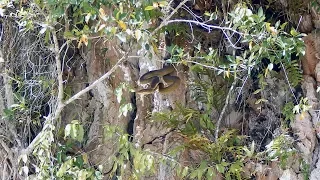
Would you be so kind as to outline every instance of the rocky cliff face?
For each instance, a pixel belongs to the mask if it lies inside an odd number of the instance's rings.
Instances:
[[[133,87],[138,87],[137,81],[142,74],[149,71],[162,68],[162,66],[158,58],[151,59],[143,57],[131,59],[122,64],[113,77],[97,86],[91,93],[91,97],[88,98],[86,107],[83,111],[87,120],[82,120],[91,122],[88,134],[89,138],[85,151],[90,152],[90,161],[94,164],[100,164],[103,158],[105,166],[105,172],[109,171],[113,164],[108,158],[115,153],[113,148],[117,146],[111,141],[102,141],[103,131],[102,126],[106,124],[115,124],[120,126],[127,132],[133,136],[132,141],[145,150],[149,150],[156,153],[165,154],[170,150],[184,143],[184,137],[180,134],[158,122],[158,123],[149,122],[150,113],[159,112],[169,112],[176,107],[176,103],[193,108],[198,108],[197,104],[191,96],[188,81],[193,74],[189,72],[182,66],[177,66],[177,74],[182,80],[180,87],[170,94],[164,95],[158,92],[144,96],[138,96],[137,94],[124,90],[123,96],[126,102],[131,102],[133,106],[133,110],[128,117],[119,116],[119,104],[116,99],[114,92],[115,88],[122,82],[126,82]],[[313,130],[317,125],[317,115],[316,111],[318,102],[315,91],[315,82],[312,77],[305,76],[302,86],[305,94],[311,102],[312,108],[309,112],[303,115],[297,115],[295,120],[291,125],[293,133],[297,135],[298,140],[295,144],[297,149],[302,152],[304,160],[310,164],[315,163],[310,177],[317,180],[317,148],[317,141],[316,134]],[[275,85],[269,95],[280,93],[276,96],[281,99],[270,100],[276,107],[265,108],[262,113],[255,110],[248,117],[248,121],[244,125],[251,138],[259,142],[265,141],[262,148],[272,140],[279,125],[278,118],[273,115],[276,108],[284,103],[284,94],[281,94],[281,85]],[[301,168],[293,159],[288,169],[281,169],[278,164],[274,163],[269,165],[265,165],[258,163],[250,165],[250,161],[246,165],[249,177],[253,172],[257,179],[303,179],[303,174],[301,174]],[[89,57],[86,61],[89,82],[96,79],[104,73],[119,59],[115,53],[107,53],[103,56],[101,52],[101,47],[113,48],[114,43],[104,43],[98,42],[95,48],[88,50]],[[200,150],[194,150],[190,149],[182,152],[179,156],[179,162],[186,165],[199,162],[207,155]],[[157,175],[145,177],[145,179],[176,179],[175,174],[169,165],[164,164],[160,164]],[[239,115],[227,115],[226,118],[232,121],[225,122],[224,126],[229,126],[237,127]],[[267,131],[265,131],[268,126],[273,133],[266,137]],[[143,55],[138,50],[132,55]],[[253,110],[256,105],[251,105]],[[108,63],[104,60],[108,58]],[[231,109],[229,112],[234,113]],[[250,99],[248,101],[250,105]]]
[[[138,80],[140,76],[149,71],[163,68],[164,56],[137,46],[127,47],[116,39],[110,40],[99,39],[92,42],[90,47],[78,49],[73,47],[66,51],[66,59],[62,59],[64,87],[66,98],[80,91],[109,71],[119,60],[126,51],[128,57],[109,78],[99,83],[90,91],[63,109],[61,119],[58,123],[56,142],[63,142],[63,136],[58,135],[71,120],[79,120],[85,127],[86,142],[75,147],[75,153],[84,152],[88,154],[88,160],[93,167],[103,165],[103,172],[106,179],[113,168],[118,154],[118,139],[112,139],[105,138],[105,126],[109,125],[116,126],[121,130],[130,135],[130,141],[136,146],[155,155],[162,155],[168,159],[172,160],[168,153],[191,140],[176,129],[168,126],[162,121],[150,121],[150,115],[159,112],[169,113],[181,106],[191,108],[201,113],[204,108],[202,103],[194,99],[195,93],[191,87],[192,82],[196,80],[205,80],[214,81],[207,76],[190,71],[186,65],[177,65],[175,74],[181,79],[180,87],[167,94],[162,94],[157,91],[152,94],[141,96],[129,90],[139,88]],[[45,46],[42,41],[44,37],[39,37],[31,33],[22,36],[9,21],[2,27],[6,27],[0,51],[1,90],[0,99],[0,151],[0,167],[3,179],[11,177],[24,178],[17,173],[18,166],[18,152],[30,143],[37,133],[41,130],[43,121],[49,113],[54,111],[57,87],[55,83],[44,85],[44,81],[49,81],[56,78],[55,65],[50,48]],[[280,121],[282,117],[280,108],[289,100],[292,92],[283,88],[288,83],[283,80],[276,80],[271,77],[266,77],[267,84],[265,95],[267,102],[263,106],[256,103],[258,97],[250,93],[255,85],[252,79],[243,80],[243,84],[236,84],[228,102],[224,102],[226,98],[222,98],[224,104],[229,104],[222,118],[221,126],[217,134],[222,135],[230,128],[236,128],[239,133],[248,137],[248,141],[257,143],[255,152],[261,152],[283,133]],[[290,122],[290,135],[285,136],[302,156],[304,162],[310,165],[311,179],[315,180],[320,178],[319,147],[318,140],[320,134],[319,121],[319,102],[316,88],[319,84],[319,34],[311,33],[305,38],[306,54],[302,62],[305,77],[302,83],[303,94],[307,97],[310,107],[307,111],[295,116],[294,121]],[[266,164],[263,160],[255,160],[243,159],[244,165],[242,173],[248,178],[254,177],[259,180],[270,179],[279,179],[283,180],[292,179],[303,180],[306,176],[305,168],[293,156],[288,158],[286,169],[281,168],[280,161],[274,161]],[[206,154],[203,149],[191,146],[178,152],[174,160],[183,166],[199,165],[201,161],[209,158],[210,154]],[[143,179],[179,179],[174,168],[165,162],[160,162],[157,166],[157,171],[152,175],[145,175]],[[23,98],[27,99],[28,105],[33,109],[27,110],[21,108],[13,113],[19,114],[17,119],[11,120],[8,111],[14,104],[23,104]],[[221,33],[216,31],[213,39],[209,33],[204,33],[207,45],[218,44]],[[220,84],[223,91],[227,91],[231,87],[226,80],[219,76],[212,85]],[[209,117],[212,122],[216,123],[222,110],[214,107]],[[125,115],[121,114],[122,104],[131,103],[131,110]],[[191,51],[192,46],[181,39],[176,38],[183,47]],[[201,140],[209,140],[214,141],[214,133],[200,132],[211,138]],[[41,119],[31,119],[34,111],[42,114]],[[223,175],[215,171],[216,179],[224,179]],[[127,171],[124,176],[129,177],[131,171]],[[121,98],[118,97],[116,91],[121,91]],[[128,162],[128,169],[132,167],[132,162]],[[24,87],[19,86],[23,80]],[[21,93],[24,97],[17,97]],[[61,39],[60,46],[64,43]],[[15,77],[23,77],[21,80]],[[201,145],[202,142],[194,142]]]

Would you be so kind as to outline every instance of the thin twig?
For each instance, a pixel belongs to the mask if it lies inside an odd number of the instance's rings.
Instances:
[[[230,88],[228,92],[228,94],[225,101],[225,104],[223,108],[221,113],[220,114],[219,118],[216,125],[215,136],[215,141],[217,141],[219,135],[218,135],[221,122],[227,107],[228,106],[230,97],[233,89],[236,84],[236,79],[235,79]]]
[[[169,20],[165,22],[164,21],[164,25],[167,25],[171,23],[183,22],[186,23],[191,23],[202,26],[202,27],[207,28],[210,33],[211,29],[218,29],[222,31],[222,32],[225,36],[228,41],[229,41],[231,46],[236,49],[241,49],[241,47],[239,47],[235,46],[228,35],[225,31],[230,31],[235,33],[241,36],[244,34],[242,33],[241,33],[231,28],[227,27],[223,27],[219,26],[211,25],[201,22],[193,20],[177,19],[173,20]]]
[[[49,124],[52,124],[54,120],[58,119],[64,107],[72,102],[95,87],[96,85],[104,80],[110,76],[126,58],[127,54],[124,55],[109,71],[94,82],[89,86],[79,92],[67,100],[67,101],[63,102],[63,87],[62,68],[60,54],[60,48],[58,42],[57,36],[55,31],[53,31],[52,34],[53,39],[54,43],[54,49],[56,64],[58,79],[58,89],[57,106],[53,117],[49,115],[46,119],[44,124],[45,124],[43,129],[42,130],[32,141],[28,146],[28,147],[22,150],[20,154],[24,154],[28,155],[32,152],[36,145],[42,137],[44,132],[49,128],[50,128]]]
[[[41,131],[32,141],[28,146],[28,147],[20,151],[22,152],[19,153],[28,155],[32,152],[36,145],[36,144],[40,142],[38,141],[42,138],[43,134],[47,128],[52,127],[48,124],[52,124],[54,120],[55,120],[59,117],[64,106],[63,103],[63,98],[64,94],[63,87],[63,81],[60,57],[60,49],[56,33],[53,29],[52,33],[52,37],[54,42],[54,49],[53,49],[55,56],[56,67],[57,71],[58,87],[57,106],[53,117],[49,115],[49,117],[47,117],[44,123],[44,127]]]
[[[185,0],[179,4],[171,13],[170,15],[166,17],[163,21],[151,34],[151,36],[152,36],[164,26],[168,24],[168,21],[178,10],[179,9],[188,1],[190,0]]]
[[[246,83],[249,76],[250,75],[247,75],[241,87],[237,97],[236,100],[237,103],[239,99],[242,91],[244,87],[244,86]]]
[[[297,98],[294,93],[293,90],[293,89],[290,84],[290,82],[288,78],[286,70],[282,62],[280,62],[281,64],[281,66],[284,72],[286,79],[286,80],[288,83],[289,88],[296,102],[297,105],[298,103],[298,102]]]
[[[219,72],[220,71],[228,71],[222,68],[219,68],[217,67],[204,64],[194,61],[186,60],[183,61],[187,62],[199,65],[207,68],[215,70]],[[229,70],[230,73],[234,73],[235,71],[233,70]],[[240,72],[242,70],[237,70],[236,72]]]

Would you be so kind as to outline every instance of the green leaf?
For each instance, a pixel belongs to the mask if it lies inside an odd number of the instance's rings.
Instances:
[[[83,141],[84,133],[84,129],[82,125],[78,125],[78,132],[77,139],[80,143],[81,142]]]
[[[263,102],[268,102],[268,100],[263,98],[259,99],[255,102],[255,104],[259,104]]]
[[[206,128],[206,124],[204,118],[201,118],[200,120],[200,124],[202,128]]]
[[[118,103],[120,103],[122,99],[123,90],[123,86],[118,86],[115,90],[115,94],[117,98]]]
[[[77,139],[77,124],[71,124],[71,131],[70,135],[72,139]]]
[[[70,38],[75,36],[74,35],[71,31],[65,31],[64,33],[64,37],[66,38]]]
[[[290,31],[290,34],[295,37],[296,36],[299,34],[293,27]]]
[[[263,10],[261,6],[258,11],[258,16],[261,17],[263,16]]]
[[[224,161],[223,162],[222,160],[221,165],[225,167],[229,166],[229,163],[228,163]]]
[[[191,180],[192,179],[198,176],[198,170],[194,170],[194,172],[193,170],[191,174],[190,175]]]
[[[175,167],[177,175],[180,176],[182,172],[182,166],[178,165]]]
[[[131,103],[126,103],[128,104],[122,104],[119,109],[119,114],[120,112],[119,116],[120,118],[122,114],[124,117],[127,117],[128,112],[132,111],[133,107]]]
[[[242,167],[241,166],[241,162],[240,164],[238,160],[237,162],[236,162],[233,164],[231,164],[229,171],[233,173],[236,173],[241,171]]]
[[[56,18],[59,18],[63,16],[64,15],[64,11],[63,7],[59,6],[53,10],[52,11],[52,16]]]
[[[147,11],[149,11],[155,9],[154,6],[148,6],[144,9]]]
[[[217,171],[223,174],[225,170],[225,167],[224,166],[220,164],[216,164],[216,167]]]
[[[181,178],[185,177],[188,173],[189,168],[188,167],[184,167],[183,172],[182,170]]]
[[[257,94],[263,90],[261,89],[257,89],[257,90],[253,92],[253,94]]]
[[[75,5],[79,4],[78,3],[78,0],[70,0],[69,3]]]
[[[84,141],[83,140],[84,135],[84,131],[83,127],[79,122],[78,120],[74,120],[70,123],[72,124],[67,124],[65,128],[65,134],[64,138],[68,137],[72,137],[71,138],[80,142]]]
[[[289,22],[287,22],[283,23],[280,27],[280,30],[283,30],[288,23]]]
[[[70,168],[73,161],[72,159],[69,160],[63,163],[57,172],[57,177],[63,177],[68,169]]]
[[[207,11],[203,14],[206,16],[210,17],[212,15]]]
[[[198,180],[201,180],[202,176],[205,172],[205,169],[201,169],[201,171],[199,168],[197,176]]]
[[[215,177],[214,171],[213,168],[209,167],[207,170],[206,176],[208,180],[210,179],[214,179],[212,178]]]

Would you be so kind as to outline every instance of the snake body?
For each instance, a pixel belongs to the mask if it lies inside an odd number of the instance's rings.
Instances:
[[[174,68],[173,66],[166,66],[163,68],[158,70],[154,70],[146,73],[140,77],[139,82],[140,80],[140,84],[150,84],[150,88],[144,89],[137,91],[136,92],[136,93],[143,94],[150,94],[154,92],[159,88],[159,92],[162,93],[167,93],[171,92],[178,87],[179,87],[181,81],[179,77],[168,75],[176,70]],[[164,85],[168,85],[167,87]]]

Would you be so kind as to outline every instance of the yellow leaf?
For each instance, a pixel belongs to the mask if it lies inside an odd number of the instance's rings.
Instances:
[[[88,39],[87,35],[83,34],[80,39],[78,44],[78,48],[80,48],[83,42],[87,47],[88,43]]]
[[[78,47],[77,45],[78,49],[80,48],[82,43],[81,42],[80,40],[78,43]]]
[[[271,25],[270,27],[271,23],[266,23],[266,27],[267,31],[271,32],[270,31],[270,29]]]
[[[228,69],[227,73],[226,71],[226,75],[229,79],[230,77],[230,69]]]
[[[186,66],[187,66],[187,61],[183,60],[182,59],[181,63]]]
[[[126,24],[122,21],[120,21],[122,20],[118,21],[119,26],[124,30],[128,29],[127,28]]]
[[[264,76],[267,77],[268,71],[268,67],[267,69],[266,67]]]
[[[104,9],[101,8],[99,9],[100,17],[104,18],[102,17],[105,17],[105,13]]]
[[[83,157],[84,164],[88,164],[88,157],[87,153],[83,153],[85,154],[82,154],[82,159]]]
[[[253,42],[251,40],[249,43],[249,50],[252,50],[252,46]]]
[[[299,119],[302,120],[305,118],[305,112],[302,112],[300,115]]]

